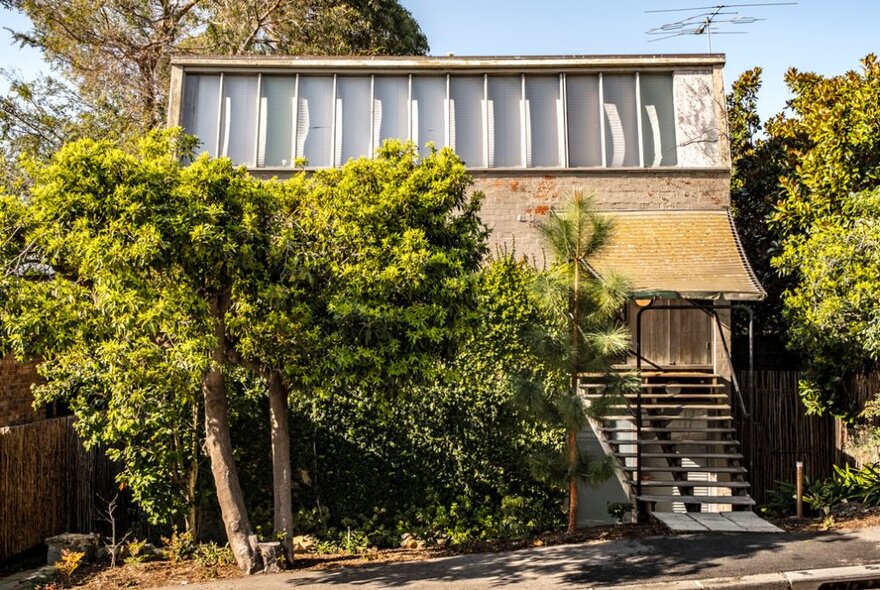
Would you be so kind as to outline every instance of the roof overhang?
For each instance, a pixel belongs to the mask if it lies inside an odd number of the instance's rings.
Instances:
[[[591,269],[599,275],[618,274],[629,281],[633,298],[663,297],[667,298],[713,300],[762,300],[767,296],[747,260],[728,209],[718,210],[682,210],[603,212],[614,222],[611,240],[590,262]]]
[[[703,69],[723,66],[725,62],[724,54],[597,55],[545,56],[334,56],[321,57],[299,56],[203,56],[179,54],[172,56],[170,65],[190,71],[216,71],[257,70],[271,72],[316,72],[377,71],[397,72],[434,71],[440,72],[463,71],[504,71],[523,72],[533,70],[544,71],[548,70],[561,71],[591,69],[601,70],[686,69]]]

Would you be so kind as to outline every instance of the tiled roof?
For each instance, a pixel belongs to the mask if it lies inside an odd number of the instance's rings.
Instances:
[[[761,300],[766,296],[745,256],[728,210],[663,210],[665,211],[605,212],[615,222],[611,241],[590,262],[591,267],[600,275],[613,272],[628,278],[635,297],[663,297],[704,299]]]

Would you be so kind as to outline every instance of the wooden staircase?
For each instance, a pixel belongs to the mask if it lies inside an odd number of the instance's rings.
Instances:
[[[749,486],[734,423],[729,395],[719,375],[705,371],[658,370],[641,372],[641,430],[637,417],[639,405],[638,394],[626,394],[624,403],[610,407],[609,412],[593,427],[604,448],[618,458],[622,466],[621,478],[631,498],[649,511],[664,511],[710,512],[721,510],[748,510],[756,502],[748,495]],[[602,397],[602,386],[582,382],[581,389],[587,401]]]

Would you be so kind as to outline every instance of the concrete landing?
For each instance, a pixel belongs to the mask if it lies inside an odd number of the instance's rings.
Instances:
[[[701,513],[682,513],[652,512],[653,516],[673,532],[687,533],[700,532],[768,533],[783,533],[783,530],[762,519],[752,512],[744,511],[737,512]]]

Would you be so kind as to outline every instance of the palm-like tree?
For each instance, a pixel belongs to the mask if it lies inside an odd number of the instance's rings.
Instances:
[[[583,479],[595,484],[613,476],[615,464],[610,456],[596,459],[585,456],[578,448],[576,436],[590,421],[608,413],[610,406],[621,402],[621,395],[635,386],[633,375],[613,370],[613,365],[630,347],[630,334],[618,317],[628,295],[627,282],[619,276],[596,276],[587,263],[608,241],[613,229],[612,221],[596,213],[591,198],[577,191],[563,208],[552,211],[537,227],[554,262],[536,281],[541,305],[545,308],[551,327],[542,334],[544,361],[566,379],[554,386],[545,385],[545,410],[547,417],[564,426],[566,433],[565,455],[551,470],[564,478],[568,489],[568,534],[577,532],[578,486]],[[579,394],[579,377],[585,375],[602,387],[603,397],[587,406]]]

